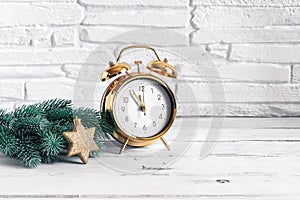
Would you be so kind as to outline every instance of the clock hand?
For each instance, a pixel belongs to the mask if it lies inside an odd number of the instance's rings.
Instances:
[[[133,91],[132,90],[132,94],[134,98],[138,103],[142,108],[142,106],[143,105],[140,99],[137,94]]]
[[[146,109],[144,104],[141,99],[140,94],[138,97],[138,94],[137,96],[135,92],[134,95],[138,101],[141,107],[141,109],[144,113],[145,116],[146,114]]]
[[[144,113],[144,117],[146,114],[146,109],[144,99],[144,92],[143,90],[142,96],[142,98],[140,94],[139,97],[142,103],[143,104],[142,109]]]
[[[138,102],[141,107],[141,108],[144,113],[145,116],[146,114],[146,110],[145,106],[141,100],[138,96],[133,90],[132,92],[133,96],[137,102]]]
[[[138,95],[138,96],[142,103],[144,107],[144,111],[143,109],[144,115],[146,115],[146,108],[144,102],[144,97],[143,99],[142,95]]]
[[[130,92],[130,94],[131,96],[140,108],[141,105],[138,98],[136,98],[136,95],[135,97],[134,92]]]
[[[146,110],[144,98],[144,89],[142,92],[142,95],[139,95],[142,102],[145,108],[145,110]],[[146,112],[144,112],[144,115],[146,115]]]

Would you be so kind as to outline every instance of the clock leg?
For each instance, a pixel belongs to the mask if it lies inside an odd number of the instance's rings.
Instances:
[[[123,144],[119,152],[119,154],[121,154],[125,148],[129,140],[128,138]]]
[[[160,139],[167,149],[170,151],[170,147],[167,143],[165,139],[162,137],[160,137]]]

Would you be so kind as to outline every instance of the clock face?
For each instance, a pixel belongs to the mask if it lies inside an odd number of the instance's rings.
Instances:
[[[142,138],[155,136],[161,132],[171,123],[171,119],[173,115],[174,106],[172,102],[170,91],[157,81],[153,79],[149,78],[137,78],[139,79],[134,79],[124,84],[117,92],[114,99],[113,104],[113,109],[112,109],[114,118],[117,124],[122,131],[129,135]]]

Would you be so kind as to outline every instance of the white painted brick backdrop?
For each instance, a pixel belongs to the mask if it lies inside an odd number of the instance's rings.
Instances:
[[[30,103],[50,98],[72,98],[75,81],[78,71],[90,52],[98,46],[103,44],[103,48],[111,52],[110,44],[104,41],[118,34],[141,27],[168,28],[183,34],[185,38],[175,47],[183,52],[192,51],[195,47],[199,46],[213,55],[213,61],[220,73],[225,88],[226,100],[226,108],[218,110],[219,115],[225,114],[229,116],[300,116],[300,1],[294,0],[269,0],[265,1],[253,0],[170,0],[159,1],[143,0],[128,0],[124,1],[110,0],[0,0],[0,96],[1,108],[12,110],[17,106],[26,103]],[[204,94],[195,100],[199,105],[187,98],[182,100],[183,115],[211,115],[213,106],[207,103],[206,87],[195,77],[188,77],[194,84],[195,89]],[[177,95],[181,95],[185,85],[177,84]],[[176,45],[171,40],[166,42],[161,46],[172,46]],[[115,40],[113,45],[123,42]]]

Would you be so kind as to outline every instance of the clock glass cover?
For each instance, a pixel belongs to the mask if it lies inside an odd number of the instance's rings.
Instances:
[[[172,102],[172,95],[169,90],[158,81],[154,79],[148,78],[137,78],[129,81],[119,88],[115,96],[113,103],[113,115],[119,128],[124,132],[131,135],[131,136],[141,138],[152,137],[160,133],[171,123],[171,119],[173,115],[174,106]]]

